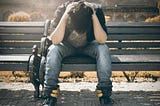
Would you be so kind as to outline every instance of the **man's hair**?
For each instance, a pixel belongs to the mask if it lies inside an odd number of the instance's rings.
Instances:
[[[71,19],[70,26],[72,30],[76,30],[78,32],[82,33],[86,31],[88,27],[92,24],[92,16],[93,12],[91,8],[85,5],[84,2],[80,1],[81,2],[77,2],[79,3],[75,5],[72,10],[68,13]]]

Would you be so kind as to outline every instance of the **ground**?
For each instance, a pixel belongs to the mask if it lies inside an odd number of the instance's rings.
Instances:
[[[141,82],[137,83],[117,82],[113,82],[113,95],[112,93],[113,104],[107,105],[108,106],[160,106],[160,81],[156,81],[158,82]],[[76,82],[68,83],[62,82],[64,83],[60,83],[60,87],[61,91],[60,96],[59,95],[57,106],[100,106],[98,99],[94,91],[96,86],[96,82]],[[8,83],[4,82],[0,82],[0,106],[41,106],[43,101],[42,99],[36,100],[33,99],[33,87],[31,83],[17,82],[12,82]]]

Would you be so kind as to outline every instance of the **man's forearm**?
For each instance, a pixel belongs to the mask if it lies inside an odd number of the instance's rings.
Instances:
[[[100,23],[96,14],[95,13],[92,15],[93,25],[94,33],[96,41],[100,43],[105,43],[105,42],[107,39],[107,35],[105,31],[103,29]]]
[[[50,38],[51,39],[53,44],[58,44],[63,40],[65,32],[66,25],[68,16],[65,14],[64,14],[61,19],[59,23],[53,32],[51,33]]]

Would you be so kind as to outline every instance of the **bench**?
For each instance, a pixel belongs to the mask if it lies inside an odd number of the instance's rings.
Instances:
[[[49,45],[49,41],[47,40],[47,36],[49,35],[51,27],[50,20],[45,22],[24,22],[20,23],[14,22],[0,22],[0,66],[0,70],[8,70],[10,71],[21,70],[33,72],[38,73],[34,76],[32,73],[30,77],[34,79],[33,83],[36,90],[39,92],[39,82],[43,84],[43,79],[45,68],[45,59],[47,52],[46,52]],[[106,43],[109,47],[111,51],[112,61],[112,70],[115,71],[160,71],[160,23],[150,23],[138,22],[134,23],[118,22],[108,22],[106,24],[108,32],[108,39]],[[62,63],[62,71],[92,71],[96,70],[96,61],[88,56],[72,56],[64,59]],[[33,45],[38,45],[33,47],[33,51],[31,49]],[[39,47],[40,51],[37,51]],[[31,56],[29,55],[33,52]],[[36,96],[40,94],[35,94]],[[28,68],[29,65],[29,70]]]

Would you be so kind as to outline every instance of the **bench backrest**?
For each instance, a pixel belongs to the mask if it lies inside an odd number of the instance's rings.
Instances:
[[[139,23],[135,23],[117,22],[110,22],[106,24],[108,32],[108,39],[107,43],[111,50],[111,54],[160,54],[160,23],[142,23],[144,22]],[[47,22],[0,22],[0,54],[31,54],[31,49],[34,44],[38,45],[39,48],[40,44],[40,40],[42,36],[46,36],[48,29],[49,21],[45,21]]]
[[[49,26],[49,22],[48,20],[45,22],[0,22],[0,54],[31,54],[32,52],[31,47],[35,44],[39,46],[40,44],[40,40],[42,36],[46,36],[44,35],[46,34],[48,29],[47,26]]]
[[[139,22],[135,23],[117,22],[108,22],[110,23],[106,23],[107,28],[108,32],[108,39],[107,43],[111,50],[111,53],[114,54],[160,54],[160,23],[151,23]]]

